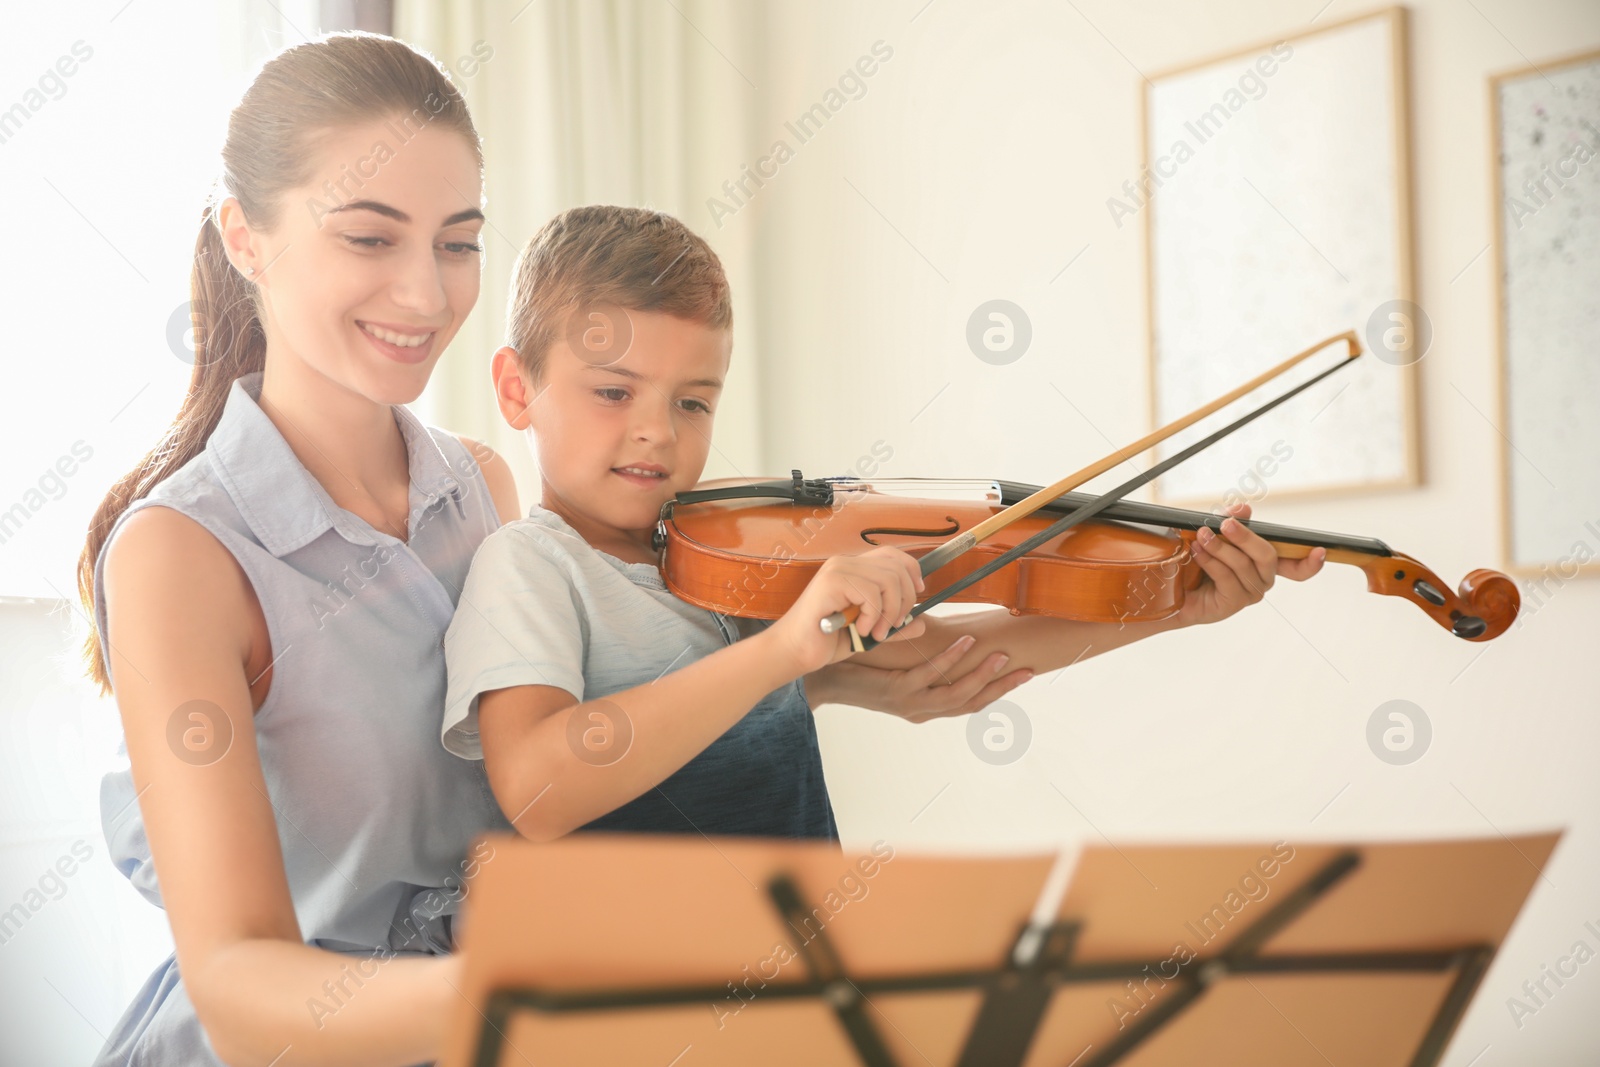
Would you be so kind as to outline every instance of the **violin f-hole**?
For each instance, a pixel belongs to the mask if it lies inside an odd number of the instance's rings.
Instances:
[[[890,535],[936,537],[948,537],[960,532],[960,523],[950,516],[946,516],[946,521],[950,524],[944,529],[921,529],[884,527],[863,529],[860,533],[861,539],[877,548],[879,543],[872,539],[874,535]]]

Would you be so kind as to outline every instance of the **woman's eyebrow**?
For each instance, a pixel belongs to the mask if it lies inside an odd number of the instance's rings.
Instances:
[[[367,210],[390,218],[404,224],[411,223],[411,217],[406,213],[392,206],[372,200],[358,200],[348,202],[331,209],[327,214],[353,210]],[[441,225],[445,227],[472,220],[484,220],[484,214],[476,208],[469,208],[447,217]]]

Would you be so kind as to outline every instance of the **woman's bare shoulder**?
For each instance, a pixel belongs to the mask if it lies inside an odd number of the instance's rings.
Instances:
[[[140,623],[237,635],[241,649],[248,652],[254,594],[241,567],[221,541],[201,523],[173,507],[146,506],[127,516],[105,548],[104,581],[108,612],[131,612]]]
[[[134,564],[141,568],[179,561],[201,568],[219,565],[232,559],[231,554],[205,525],[176,508],[156,504],[141,507],[123,520],[106,546],[106,567],[110,569],[121,561]]]

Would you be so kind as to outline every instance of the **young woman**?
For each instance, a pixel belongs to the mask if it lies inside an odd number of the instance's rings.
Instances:
[[[169,433],[99,506],[79,568],[80,589],[98,624],[87,650],[91,677],[116,694],[130,767],[107,777],[101,796],[105,830],[115,863],[170,919],[177,952],[155,971],[111,1034],[99,1064],[411,1064],[435,1058],[456,991],[451,925],[467,877],[493,854],[467,854],[474,834],[508,828],[478,764],[452,757],[438,741],[446,678],[441,645],[475,548],[521,509],[507,463],[479,444],[422,425],[402,405],[415,399],[479,294],[482,162],[479,140],[461,96],[432,60],[390,38],[348,33],[293,47],[266,64],[229,119],[221,193],[204,214],[191,283],[201,334],[190,391]],[[1022,672],[1000,676],[997,655],[964,674],[951,669],[966,648],[953,646],[930,664],[900,672],[855,666],[819,677],[811,692],[920,719],[979,708],[1018,682]]]

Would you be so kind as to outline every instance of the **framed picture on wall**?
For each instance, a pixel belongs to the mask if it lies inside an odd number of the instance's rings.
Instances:
[[[1416,372],[1433,333],[1426,314],[1413,303],[1405,14],[1398,6],[1151,76],[1143,94],[1145,169],[1125,188],[1129,210],[1145,215],[1152,421],[1161,426],[1326,337],[1356,329],[1368,354],[1289,402],[1165,474],[1155,484],[1157,499],[1202,507],[1243,499],[1410,487],[1420,482]],[[1218,425],[1339,361],[1341,344],[1158,447],[1155,458],[1164,459]]]
[[[1495,215],[1496,296],[1500,394],[1504,568],[1513,573],[1567,578],[1600,573],[1600,75],[1600,50],[1501,74],[1490,79]]]

